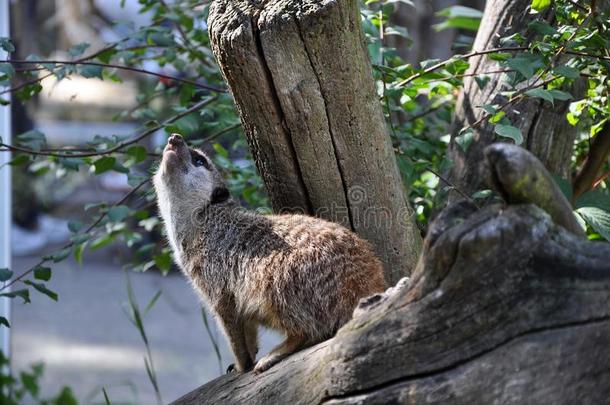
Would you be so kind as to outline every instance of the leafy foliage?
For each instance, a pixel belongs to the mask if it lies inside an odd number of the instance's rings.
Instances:
[[[559,101],[571,101],[570,110],[565,119],[572,125],[577,125],[582,134],[575,146],[573,173],[579,172],[588,153],[592,138],[599,134],[610,116],[610,105],[608,101],[610,57],[608,53],[610,17],[610,9],[590,1],[580,2],[561,0],[554,2],[533,0],[530,12],[535,15],[526,32],[514,34],[500,39],[501,49],[479,50],[457,55],[445,61],[423,61],[417,66],[406,63],[399,57],[396,49],[386,46],[385,34],[391,27],[394,7],[391,3],[374,2],[375,7],[363,9],[362,14],[381,99],[384,105],[400,168],[406,183],[411,186],[410,198],[416,209],[421,226],[425,227],[442,193],[454,187],[440,177],[452,164],[445,156],[457,96],[463,85],[463,78],[473,76],[479,87],[484,88],[493,76],[502,80],[502,91],[496,95],[492,94],[489,99],[506,99],[506,103],[481,105],[485,115],[475,126],[486,121],[494,125],[495,134],[517,144],[523,143],[523,135],[516,124],[512,123],[507,114],[515,103],[526,98],[538,98],[552,106]],[[481,13],[458,5],[439,12],[447,20],[436,27],[441,29],[453,27],[471,29],[478,26]],[[469,59],[482,54],[497,61],[502,69],[491,72],[476,72],[471,70]],[[465,151],[473,139],[473,127],[463,127],[454,140]],[[589,90],[584,97],[577,99],[567,91],[575,81],[586,81]],[[603,174],[595,184],[598,190],[608,199],[608,188]],[[554,21],[547,20],[540,12],[551,7],[556,16]],[[608,173],[610,169],[607,158],[603,173]],[[596,221],[597,229],[605,221]]]

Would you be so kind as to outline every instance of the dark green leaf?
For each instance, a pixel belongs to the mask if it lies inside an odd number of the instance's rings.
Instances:
[[[131,147],[127,149],[126,153],[130,156],[134,158],[135,162],[137,163],[141,162],[145,160],[147,156],[147,149],[141,146],[131,146]]]
[[[10,328],[10,324],[7,318],[0,316],[0,324],[5,326],[9,328]]]
[[[506,63],[508,67],[517,71],[527,79],[531,78],[535,71],[535,66],[534,62],[531,58],[523,57],[516,57],[507,60]]]
[[[67,226],[70,231],[70,232],[75,233],[79,232],[79,230],[83,227],[83,223],[81,221],[75,220],[73,221],[69,221]]]
[[[557,90],[553,89],[555,90],[549,90],[549,91],[554,99],[562,101],[572,100],[573,96],[569,93],[563,91]]]
[[[545,35],[554,35],[558,33],[557,30],[547,23],[548,22],[536,20],[529,23],[529,28],[540,34]]]
[[[86,49],[90,47],[90,44],[86,43],[80,43],[73,46],[67,51],[70,56],[74,57],[82,55]]]
[[[23,155],[19,155],[10,161],[9,164],[12,166],[19,166],[24,164],[30,161],[30,157],[28,155],[22,154]]]
[[[521,131],[517,128],[513,126],[509,125],[495,125],[495,133],[503,137],[507,137],[508,138],[513,139],[516,145],[520,145],[523,141],[523,137]]]
[[[9,53],[14,52],[15,50],[15,48],[12,42],[9,38],[4,37],[0,37],[0,48],[5,51]]]
[[[45,256],[44,259],[52,260],[52,261],[56,263],[61,261],[68,257],[69,256],[71,251],[71,247],[67,247],[65,248],[60,250],[50,255]]]
[[[13,273],[10,269],[6,268],[0,268],[0,282],[4,282],[10,279],[13,275]]]
[[[43,294],[47,296],[53,300],[56,301],[58,300],[58,294],[50,290],[42,283],[35,283],[29,280],[25,280],[24,283],[33,287],[38,291]]]
[[[51,277],[52,273],[51,269],[47,267],[39,266],[37,266],[34,270],[34,278],[37,279],[45,281],[49,281]]]
[[[580,71],[577,69],[572,67],[566,66],[559,66],[555,68],[554,67],[553,72],[554,74],[565,77],[569,79],[578,79],[580,76]]]
[[[104,156],[94,162],[95,172],[96,176],[110,170],[113,168],[116,162],[116,158],[109,156]]]
[[[103,70],[101,66],[91,65],[85,65],[80,68],[80,73],[83,77],[88,78],[92,78],[96,77],[101,79],[103,78],[102,74]]]
[[[108,212],[108,218],[113,222],[117,222],[121,221],[125,219],[129,213],[130,210],[128,206],[123,205],[119,205],[111,208]]]
[[[24,303],[29,303],[31,302],[29,296],[29,290],[25,289],[19,289],[21,290],[17,290],[5,293],[0,293],[0,297],[7,297],[12,299],[18,297],[22,298]]]
[[[610,197],[604,191],[600,189],[595,189],[597,190],[590,191],[583,194],[578,198],[575,204],[577,208],[588,207],[593,207],[601,209],[610,212]]]
[[[525,94],[531,97],[535,97],[543,99],[550,102],[552,104],[554,100],[553,96],[550,91],[542,89],[543,88],[535,88],[526,91]]]
[[[78,402],[72,391],[70,387],[63,387],[61,391],[57,397],[53,400],[53,405],[78,405]]]
[[[162,274],[166,274],[170,271],[172,261],[171,256],[169,252],[164,252],[160,254],[153,257],[155,264],[157,267],[162,273]]]
[[[41,132],[36,130],[30,130],[18,135],[17,138],[21,144],[25,145],[35,150],[39,150],[46,145],[46,139],[45,135]]]

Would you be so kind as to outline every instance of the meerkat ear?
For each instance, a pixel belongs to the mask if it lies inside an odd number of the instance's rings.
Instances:
[[[210,202],[210,204],[216,204],[224,202],[230,198],[230,194],[228,189],[225,187],[217,187],[213,190]]]

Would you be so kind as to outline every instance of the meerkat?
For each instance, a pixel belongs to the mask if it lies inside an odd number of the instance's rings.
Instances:
[[[158,205],[175,261],[204,301],[211,309],[224,330],[236,359],[235,368],[240,372],[263,372],[294,352],[330,338],[350,319],[360,299],[383,291],[385,287],[382,266],[369,244],[341,225],[305,215],[265,215],[245,209],[231,196],[219,171],[203,152],[190,148],[179,134],[173,134],[169,139],[154,179]],[[258,325],[274,329],[284,334],[285,340],[255,364],[258,347]]]

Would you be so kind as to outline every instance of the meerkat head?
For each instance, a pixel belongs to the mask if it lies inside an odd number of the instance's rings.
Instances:
[[[162,160],[154,178],[155,188],[158,194],[166,194],[171,197],[181,200],[190,205],[203,206],[225,201],[231,197],[218,169],[214,166],[209,157],[199,150],[189,148],[183,138],[177,134],[172,134],[163,152]]]

